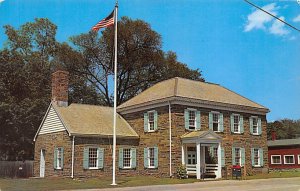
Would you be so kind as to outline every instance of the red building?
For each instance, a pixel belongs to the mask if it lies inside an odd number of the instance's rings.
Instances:
[[[267,142],[268,146],[268,150],[269,168],[274,169],[291,169],[300,168],[300,138],[296,138],[298,139],[292,139],[272,140]]]

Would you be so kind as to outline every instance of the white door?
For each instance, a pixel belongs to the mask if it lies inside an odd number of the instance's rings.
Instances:
[[[187,164],[190,165],[196,165],[197,161],[196,155],[196,151],[187,151]]]
[[[45,150],[43,149],[41,149],[40,162],[40,177],[44,177],[45,175]]]

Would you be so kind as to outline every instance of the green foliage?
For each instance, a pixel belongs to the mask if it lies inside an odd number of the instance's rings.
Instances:
[[[271,140],[272,136],[272,131],[275,131],[276,135],[276,139],[291,139],[300,137],[300,120],[282,119],[284,120],[278,120],[273,122],[269,122],[267,126],[267,130],[268,140]]]
[[[188,178],[186,167],[185,165],[182,165],[178,166],[176,171],[177,175],[177,178],[181,179],[185,179]]]

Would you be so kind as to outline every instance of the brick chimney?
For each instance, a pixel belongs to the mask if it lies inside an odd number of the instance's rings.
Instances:
[[[277,131],[273,130],[272,129],[271,136],[272,141],[275,141],[276,139],[276,132]]]
[[[52,101],[56,103],[59,106],[68,106],[68,95],[69,77],[69,72],[62,70],[57,70],[56,72],[52,73]]]

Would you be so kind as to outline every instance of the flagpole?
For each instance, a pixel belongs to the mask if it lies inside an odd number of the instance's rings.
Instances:
[[[115,25],[114,44],[114,82],[114,105],[113,130],[113,165],[112,180],[112,184],[110,185],[117,185],[115,180],[116,178],[115,174],[116,172],[116,115],[117,97],[117,20],[118,6],[118,2],[116,2],[114,15],[115,19]]]

